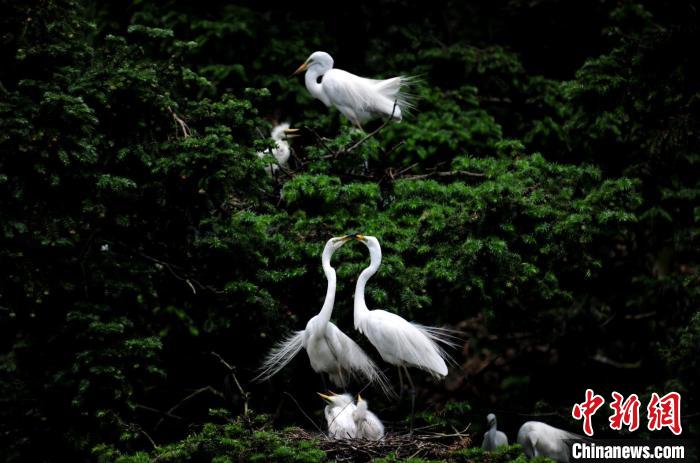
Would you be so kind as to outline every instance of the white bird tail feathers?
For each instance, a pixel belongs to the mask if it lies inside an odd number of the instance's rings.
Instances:
[[[418,83],[420,79],[410,76],[398,76],[391,78],[382,80],[363,78],[369,85],[377,91],[382,98],[377,101],[373,101],[380,111],[398,121],[402,120],[404,114],[415,107],[414,103],[416,99],[415,95],[405,89]]]
[[[276,344],[269,352],[259,370],[260,372],[252,381],[261,382],[267,380],[276,374],[290,362],[304,347],[304,330],[293,332],[284,339]]]
[[[428,326],[416,324],[420,327],[433,342],[435,342],[437,347],[441,353],[442,358],[450,364],[456,365],[456,361],[447,353],[441,345],[443,345],[453,349],[460,347],[463,338],[459,335],[465,334],[460,331],[445,328]]]

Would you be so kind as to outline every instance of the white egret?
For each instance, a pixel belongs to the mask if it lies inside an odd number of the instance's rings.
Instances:
[[[369,310],[366,304],[364,295],[366,283],[377,271],[381,263],[382,254],[380,244],[374,236],[350,235],[367,246],[371,259],[370,265],[362,271],[357,281],[354,299],[354,320],[355,328],[366,336],[386,362],[399,367],[399,375],[401,379],[401,368],[405,372],[411,388],[411,430],[415,404],[415,387],[407,367],[415,367],[426,371],[439,378],[446,377],[448,370],[445,360],[449,360],[449,355],[437,344],[454,345],[447,330],[425,326],[406,320],[398,315],[382,310]]]
[[[322,256],[322,266],[328,281],[326,297],[320,313],[309,320],[304,330],[296,331],[280,342],[269,352],[255,380],[262,381],[268,379],[288,364],[302,349],[306,349],[312,369],[320,374],[327,373],[334,384],[340,387],[345,387],[351,377],[359,375],[374,383],[378,384],[387,395],[391,395],[393,392],[385,376],[359,346],[330,321],[334,305],[336,289],[336,272],[330,264],[331,255],[353,236],[333,237],[326,243]]]
[[[565,441],[578,440],[583,439],[579,435],[562,430],[541,422],[535,421],[530,421],[523,424],[518,432],[517,441],[522,447],[525,453],[530,459],[539,456],[544,456],[561,463],[568,463],[570,458],[570,445]]]
[[[357,432],[357,437],[370,440],[381,440],[384,436],[384,426],[377,416],[373,412],[369,411],[367,402],[358,394],[357,402],[355,410],[352,413],[352,417],[356,426]]]
[[[350,439],[355,438],[357,429],[353,416],[356,407],[350,394],[343,394],[339,395],[332,392],[328,395],[317,393],[329,404],[323,409],[327,424],[329,437],[335,439]]]
[[[268,154],[272,154],[276,161],[276,163],[271,163],[266,167],[266,171],[271,175],[275,174],[281,167],[286,167],[291,153],[291,150],[287,138],[290,138],[296,135],[299,129],[291,129],[290,124],[285,122],[275,126],[271,132],[271,137],[277,146],[270,151],[269,150],[257,152],[258,157],[263,158]]]
[[[490,451],[495,450],[499,447],[508,445],[508,439],[505,433],[497,430],[497,422],[496,417],[493,413],[487,414],[487,423],[490,429],[484,434],[484,436],[481,448],[486,451]]]
[[[378,117],[390,117],[395,120],[401,121],[405,110],[412,107],[411,102],[413,97],[402,89],[416,79],[410,77],[400,76],[382,80],[364,78],[339,69],[333,69],[334,62],[332,57],[327,53],[322,51],[315,51],[307,59],[294,73],[295,75],[305,71],[305,85],[312,96],[321,101],[328,107],[334,106],[354,124],[361,129],[363,123]]]

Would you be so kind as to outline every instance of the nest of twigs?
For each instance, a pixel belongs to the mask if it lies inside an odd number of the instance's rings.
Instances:
[[[329,458],[339,462],[364,462],[394,454],[399,459],[417,458],[430,459],[447,459],[452,452],[466,448],[472,443],[469,435],[457,432],[453,434],[431,433],[399,434],[387,434],[382,440],[376,441],[361,439],[330,439],[326,435],[316,432],[312,432],[299,428],[292,428],[285,432],[289,439],[302,440],[314,440],[318,442],[318,447],[326,452]]]

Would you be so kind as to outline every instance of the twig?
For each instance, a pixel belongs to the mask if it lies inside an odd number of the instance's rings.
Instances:
[[[435,176],[442,177],[465,176],[482,178],[487,175],[484,173],[474,172],[468,171],[461,170],[457,171],[447,171],[433,172],[425,174],[419,174],[403,177],[403,179],[410,180],[417,180],[431,177]]]
[[[296,404],[298,408],[301,412],[314,426],[320,433],[327,437],[328,437],[323,431],[317,424],[317,423],[313,421],[303,409],[297,401],[293,396],[293,395],[286,391],[282,392],[293,400],[292,401]]]
[[[226,366],[238,389],[241,395],[244,399],[244,416],[247,416],[249,413],[249,405],[250,393],[244,390],[241,385],[235,373],[235,368],[228,363],[217,353],[212,351],[211,355],[215,356],[224,366]]]
[[[140,404],[138,404],[134,405],[138,408],[156,413],[166,417],[178,420],[182,420],[183,418],[179,416],[148,406]]]
[[[399,106],[396,99],[393,106],[391,115],[383,122],[383,124],[373,131],[368,134],[350,147],[340,151],[343,152],[350,153],[370,138],[377,134],[379,132],[392,120],[395,113],[395,109]]]
[[[221,398],[225,398],[223,394],[217,390],[210,386],[206,386],[196,390],[181,400],[175,405],[166,412],[169,416],[172,413],[186,402],[199,395],[205,392],[210,392],[215,395]],[[158,429],[164,420],[162,417],[155,425],[154,429]]]
[[[190,135],[190,130],[186,122],[175,113],[170,106],[166,107],[171,114],[173,118],[180,127],[182,131],[183,135],[183,138],[187,139]]]

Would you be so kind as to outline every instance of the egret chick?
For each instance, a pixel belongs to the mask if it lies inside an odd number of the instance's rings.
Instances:
[[[387,395],[394,394],[385,376],[359,346],[330,321],[334,305],[336,289],[336,272],[330,264],[332,254],[353,237],[333,237],[326,243],[322,256],[322,266],[328,282],[326,296],[321,311],[309,320],[304,330],[296,331],[280,342],[269,352],[255,380],[260,381],[266,380],[280,371],[304,348],[307,352],[312,369],[318,373],[326,374],[337,387],[346,387],[352,376],[361,376],[373,383],[377,383]]]
[[[356,423],[353,419],[353,413],[356,407],[350,394],[343,394],[339,395],[331,392],[328,395],[317,393],[329,404],[323,409],[327,424],[329,437],[335,439],[351,439],[356,437],[357,433]]]
[[[412,107],[411,102],[413,97],[402,89],[413,81],[411,77],[401,76],[380,80],[364,78],[339,69],[333,69],[334,63],[333,59],[327,52],[317,51],[310,55],[304,63],[295,71],[293,75],[306,71],[305,76],[305,85],[310,94],[321,101],[328,107],[332,106],[336,108],[361,130],[364,122],[380,117],[390,117],[395,120],[401,121],[405,110]]]
[[[369,310],[365,302],[365,287],[367,282],[379,269],[382,256],[380,245],[376,237],[357,234],[353,237],[367,246],[371,259],[370,265],[362,271],[357,281],[354,299],[354,320],[355,328],[366,336],[379,353],[383,360],[398,367],[400,378],[402,368],[410,384],[411,392],[411,430],[415,405],[415,387],[407,367],[415,367],[426,371],[439,378],[446,377],[448,370],[445,360],[450,358],[438,344],[453,345],[447,330],[425,326],[408,321],[396,314],[381,310]]]
[[[496,417],[493,413],[487,414],[487,423],[490,429],[484,434],[484,436],[481,448],[486,451],[490,451],[495,450],[499,447],[508,445],[508,440],[506,434],[497,430],[497,422]]]
[[[276,160],[276,163],[271,163],[266,166],[266,171],[271,175],[275,174],[281,167],[286,167],[291,153],[291,149],[287,140],[289,138],[296,136],[299,129],[291,129],[289,123],[282,123],[275,126],[271,132],[271,137],[277,146],[271,150],[271,153]],[[263,158],[270,153],[269,149],[265,151],[261,151],[256,153],[258,157]]]
[[[544,456],[552,459],[560,463],[568,463],[570,458],[570,447],[566,441],[583,439],[582,437],[573,433],[556,428],[542,422],[534,421],[530,421],[523,424],[518,432],[517,439],[517,443],[521,445],[525,453],[530,459],[539,456]]]
[[[356,426],[357,432],[357,437],[370,440],[381,440],[384,436],[384,426],[377,416],[372,412],[368,410],[368,403],[358,394],[357,402],[355,410],[352,413],[352,417]]]

